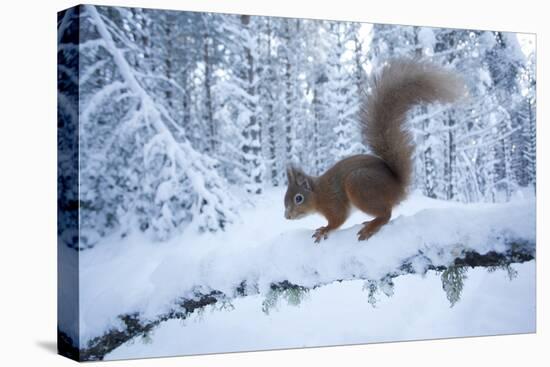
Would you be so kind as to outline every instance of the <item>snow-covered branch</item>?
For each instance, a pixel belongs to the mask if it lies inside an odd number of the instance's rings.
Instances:
[[[154,79],[161,80],[169,84],[178,90],[181,94],[186,94],[187,92],[184,88],[174,81],[173,79],[167,78],[161,75],[153,75],[137,72],[136,71],[136,75],[142,78],[150,79]]]
[[[106,63],[107,65],[107,60],[100,60],[98,61],[92,65],[88,66],[84,72],[80,75],[79,76],[79,83],[82,87],[93,75],[93,74],[105,67]]]
[[[192,297],[179,299],[170,311],[152,320],[142,319],[138,313],[123,314],[118,316],[123,329],[112,329],[103,335],[90,340],[85,348],[78,351],[80,360],[85,361],[102,360],[105,355],[130,340],[138,336],[145,336],[161,323],[171,319],[184,319],[190,316],[193,312],[210,305],[223,302],[230,303],[233,298],[250,296],[258,293],[257,288],[250,287],[244,280],[231,296],[215,290],[205,293],[198,292]],[[501,253],[493,251],[483,254],[472,251],[463,253],[461,257],[457,257],[448,265],[435,265],[431,263],[425,265],[421,274],[431,271],[442,272],[442,287],[447,292],[450,302],[456,302],[459,295],[451,294],[454,290],[445,288],[449,286],[444,279],[448,274],[463,273],[468,268],[482,267],[491,270],[495,268],[503,268],[510,272],[510,265],[526,262],[534,259],[534,249],[531,245],[523,243],[512,243],[509,250]],[[375,281],[359,277],[354,279],[365,280],[365,289],[369,291],[369,298],[379,288],[387,294],[393,293],[393,279],[402,275],[418,273],[417,263],[426,261],[422,253],[404,262],[397,268],[382,278]],[[269,293],[284,295],[289,292],[302,294],[330,283],[321,283],[313,285],[304,286],[283,280],[269,285]],[[60,348],[74,349],[65,336],[59,339],[64,343]],[[334,282],[341,282],[345,279],[334,279]]]
[[[357,242],[355,233],[361,227],[357,226],[332,233],[328,240],[318,245],[313,244],[310,230],[291,231],[275,235],[270,242],[246,248],[218,249],[214,255],[207,252],[204,258],[193,256],[191,262],[183,255],[171,252],[163,259],[157,259],[160,267],[144,270],[139,279],[147,279],[151,287],[141,291],[144,305],[126,305],[124,300],[117,301],[118,286],[110,283],[94,290],[93,279],[86,282],[82,297],[82,341],[86,343],[81,352],[84,359],[100,359],[106,353],[135,336],[145,334],[161,322],[173,318],[184,318],[197,309],[218,302],[229,302],[235,298],[258,294],[266,296],[271,293],[289,290],[304,292],[336,282],[355,280],[364,280],[370,290],[377,287],[383,290],[392,285],[392,279],[407,274],[425,274],[429,271],[452,272],[459,268],[484,267],[491,269],[532,260],[535,256],[534,220],[535,212],[530,200],[510,204],[481,206],[466,208],[425,209],[411,216],[402,216],[395,219],[367,242]],[[94,294],[101,294],[117,307],[118,313],[111,314],[98,304]],[[126,262],[133,260],[132,248],[122,252]],[[136,253],[143,257],[143,251],[136,248]],[[120,263],[115,257],[112,262],[118,267]],[[118,320],[107,325],[106,320]],[[160,288],[155,290],[157,281]]]
[[[60,43],[58,46],[58,51],[64,51],[73,50],[81,52],[85,51],[87,49],[94,49],[99,47],[104,46],[103,41],[99,39],[95,40],[90,40],[76,44],[77,43]]]

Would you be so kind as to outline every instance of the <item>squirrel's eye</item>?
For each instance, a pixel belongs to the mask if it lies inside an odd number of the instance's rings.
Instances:
[[[296,194],[295,198],[294,199],[296,204],[301,204],[303,202],[304,198],[302,194]]]

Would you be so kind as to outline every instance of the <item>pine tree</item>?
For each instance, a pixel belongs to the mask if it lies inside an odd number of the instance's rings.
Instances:
[[[88,42],[94,42],[95,47],[82,53],[84,70],[89,62],[92,68],[98,57],[111,63],[113,73],[99,89],[90,86],[86,89],[89,93],[81,95],[84,105],[81,111],[81,202],[82,223],[84,230],[104,235],[110,230],[119,227],[125,232],[133,225],[130,218],[137,217],[139,229],[151,231],[157,239],[166,239],[178,229],[190,223],[200,230],[219,230],[236,217],[234,204],[215,168],[216,162],[193,149],[181,127],[173,119],[164,105],[154,100],[158,89],[139,77],[148,72],[159,72],[158,68],[150,66],[146,52],[141,56],[143,60],[132,66],[117,44],[116,38],[121,32],[115,28],[116,24],[105,21],[106,17],[101,10],[91,6],[85,6],[88,23],[83,27],[88,31],[81,36],[89,37]],[[143,31],[141,37],[145,51],[151,46],[149,35]],[[148,14],[139,12],[140,21],[149,25]]]
[[[358,152],[360,144],[359,141],[360,133],[357,122],[357,114],[359,105],[356,75],[353,72],[353,59],[345,60],[346,44],[353,40],[349,31],[348,23],[331,23],[329,28],[331,39],[331,45],[328,51],[328,56],[326,61],[327,65],[328,80],[325,87],[326,91],[325,97],[328,104],[327,113],[328,123],[332,125],[333,141],[330,158],[332,163]]]

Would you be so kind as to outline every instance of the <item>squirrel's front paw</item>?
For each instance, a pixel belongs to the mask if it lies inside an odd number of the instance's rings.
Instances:
[[[319,227],[312,236],[312,238],[316,239],[314,241],[315,243],[319,243],[321,240],[322,239],[327,239],[329,230],[328,227]]]

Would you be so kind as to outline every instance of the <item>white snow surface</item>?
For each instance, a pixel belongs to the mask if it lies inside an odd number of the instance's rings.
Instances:
[[[436,41],[436,37],[433,29],[429,27],[421,27],[418,33],[419,41],[422,46],[430,55],[433,54],[433,51],[435,47]]]
[[[441,287],[440,276],[431,270],[425,276],[405,275],[394,279],[394,294],[390,297],[378,294],[375,308],[368,301],[368,292],[363,290],[363,282],[358,280],[332,284],[310,291],[298,306],[293,306],[282,299],[268,315],[262,312],[263,295],[256,295],[235,300],[232,308],[222,309],[209,306],[202,312],[195,312],[186,320],[171,320],[161,323],[147,338],[137,337],[106,355],[105,360],[275,349],[443,338],[526,333],[534,333],[536,324],[535,271],[535,261],[512,265],[518,276],[510,281],[506,271],[500,270],[489,272],[483,268],[469,269],[460,300],[451,308]]]
[[[249,284],[256,284],[264,295],[271,283],[285,280],[304,286],[330,283],[338,279],[350,280],[359,278],[377,280],[398,268],[403,261],[422,252],[425,260],[437,265],[447,265],[464,250],[474,250],[482,254],[491,251],[505,251],[507,241],[519,239],[535,243],[535,197],[518,198],[507,204],[461,204],[430,199],[415,193],[395,210],[392,221],[366,242],[358,242],[355,237],[361,222],[370,218],[356,210],[342,228],[330,234],[328,239],[316,245],[311,237],[314,229],[327,223],[321,216],[312,216],[296,221],[284,220],[283,189],[270,189],[260,196],[248,199],[255,202],[254,207],[243,204],[240,223],[233,225],[225,232],[199,234],[188,232],[168,242],[153,242],[144,234],[134,234],[123,239],[115,236],[105,239],[90,250],[82,252],[80,256],[80,334],[81,345],[112,328],[122,327],[117,315],[138,311],[142,319],[153,319],[171,309],[180,297],[192,297],[196,291],[206,292],[216,290],[232,295],[244,279]],[[413,265],[422,271],[426,263],[417,260]]]

